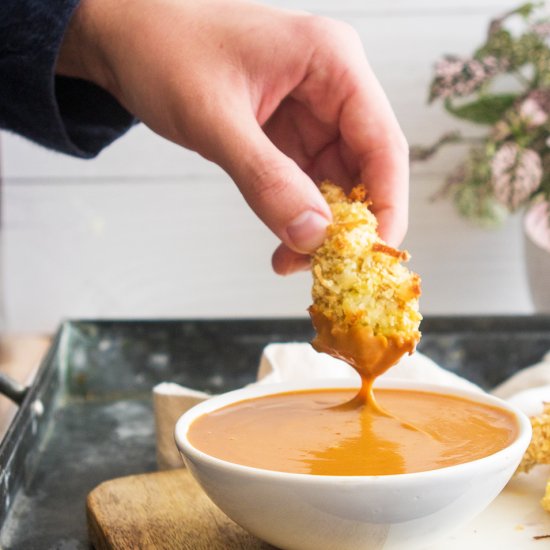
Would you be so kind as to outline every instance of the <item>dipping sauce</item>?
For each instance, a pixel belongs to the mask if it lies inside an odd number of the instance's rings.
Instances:
[[[346,362],[355,369],[361,378],[361,386],[358,392],[349,404],[359,406],[366,405],[382,414],[389,415],[377,401],[374,396],[373,385],[375,379],[397,363],[404,354],[413,352],[420,336],[419,332],[415,335],[415,339],[409,340],[401,338],[388,338],[379,335],[375,336],[369,327],[355,326],[345,330],[333,325],[331,321],[312,306],[309,311],[317,335],[311,344],[317,352],[323,352]]]
[[[355,389],[321,389],[277,394],[239,402],[206,414],[195,420],[189,429],[188,438],[193,446],[211,456],[234,463],[263,469],[294,473],[321,475],[384,475],[410,473],[432,470],[467,462],[490,455],[508,446],[516,437],[519,429],[514,416],[506,410],[453,396],[413,390],[375,389],[376,399],[386,411],[398,418],[405,418],[417,429],[411,429],[394,418],[379,414],[368,407],[341,407],[356,395]]]

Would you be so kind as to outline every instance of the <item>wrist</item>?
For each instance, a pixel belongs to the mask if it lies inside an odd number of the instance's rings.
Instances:
[[[108,29],[102,25],[102,21],[108,21],[108,18],[102,18],[109,10],[110,0],[82,0],[79,4],[72,15],[61,44],[56,65],[55,73],[59,75],[87,80],[113,93],[115,88],[114,83],[106,56],[101,46],[102,42],[101,37]]]

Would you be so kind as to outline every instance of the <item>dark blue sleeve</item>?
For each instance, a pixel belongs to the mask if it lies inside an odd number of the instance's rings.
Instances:
[[[129,129],[137,121],[111,95],[99,87],[87,81],[55,75],[56,59],[66,28],[79,0],[0,0],[0,128],[16,132],[46,147],[79,157],[88,158],[95,156],[105,147]]]

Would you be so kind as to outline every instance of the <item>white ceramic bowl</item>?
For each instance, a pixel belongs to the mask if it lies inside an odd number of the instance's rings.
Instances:
[[[422,390],[460,396],[479,402],[499,406],[515,414],[519,427],[518,437],[508,447],[490,456],[467,463],[426,472],[378,476],[322,476],[276,472],[230,463],[205,454],[191,445],[187,438],[189,427],[197,417],[235,402],[275,393],[314,388],[344,388],[353,386],[348,380],[321,380],[252,386],[215,397],[192,408],[179,419],[175,432],[176,443],[189,470],[215,504],[238,524],[261,539],[283,549],[301,550],[348,549],[411,549],[429,546],[476,516],[496,497],[514,473],[530,440],[532,428],[527,417],[516,408],[494,397],[465,390],[408,381],[380,381],[378,387]]]

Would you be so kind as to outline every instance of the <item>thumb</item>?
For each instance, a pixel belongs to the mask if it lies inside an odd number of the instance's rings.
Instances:
[[[261,220],[291,249],[303,253],[312,252],[323,242],[326,228],[331,219],[330,209],[314,182],[305,174],[295,162],[280,151],[267,137],[255,119],[241,116],[232,118],[231,126],[224,125],[224,132],[219,144],[218,153],[210,157],[223,167],[236,183],[248,204]]]

